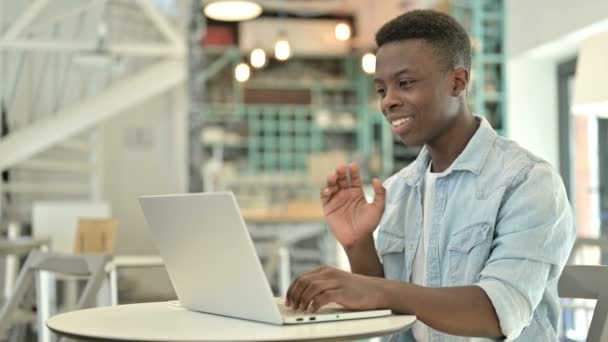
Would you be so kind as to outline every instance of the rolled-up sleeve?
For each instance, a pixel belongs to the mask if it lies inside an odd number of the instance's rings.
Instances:
[[[476,285],[483,289],[491,301],[497,314],[502,332],[508,341],[517,338],[532,319],[534,311],[540,302],[549,282],[554,281],[559,277],[567,260],[575,239],[575,230],[572,214],[562,181],[549,164],[541,163],[520,175],[507,190],[496,224],[491,255],[479,276]]]

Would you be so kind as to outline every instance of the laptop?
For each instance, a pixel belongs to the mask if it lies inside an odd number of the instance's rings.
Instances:
[[[181,306],[190,310],[279,325],[307,323],[386,316],[391,314],[391,310],[349,311],[335,304],[325,306],[315,313],[308,313],[292,310],[285,306],[282,299],[274,297],[235,198],[231,192],[216,192],[212,193],[183,194],[139,197],[139,200],[153,237],[165,265]]]

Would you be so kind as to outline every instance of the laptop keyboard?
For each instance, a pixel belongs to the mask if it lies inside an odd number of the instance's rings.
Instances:
[[[304,316],[308,316],[308,315],[312,316],[317,315],[339,313],[348,312],[350,311],[345,309],[341,306],[336,304],[329,304],[322,307],[317,312],[311,313],[301,311],[297,311],[285,306],[283,299],[277,298],[276,302],[280,312],[282,316],[287,317]]]

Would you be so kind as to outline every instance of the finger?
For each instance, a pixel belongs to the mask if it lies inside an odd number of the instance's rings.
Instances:
[[[294,279],[288,288],[287,293],[286,291],[285,305],[289,307],[291,306],[293,300],[292,299],[293,293],[295,288],[299,286],[301,286],[302,278],[306,277],[309,274],[316,271],[316,268],[315,270],[303,273]]]
[[[326,291],[336,289],[340,287],[339,282],[334,279],[329,280],[316,280],[309,285],[303,293],[301,299],[300,310],[309,310],[311,309],[310,305],[314,297]]]
[[[286,296],[286,300],[285,305],[294,309],[298,309],[300,304],[299,300],[301,292],[308,286],[309,279],[314,279],[315,275],[321,273],[324,268],[322,267],[305,273],[296,278],[292,283],[288,289]]]
[[[334,187],[330,187],[324,188],[321,192],[321,196],[322,204],[324,205],[328,203],[331,199],[334,194],[338,191],[338,187],[336,186],[332,186]]]
[[[293,294],[295,289],[301,286],[302,278],[307,276],[308,272],[303,274],[302,274],[294,279],[288,288],[287,292],[286,293],[285,304],[287,307],[291,307],[293,303]]]
[[[383,210],[385,206],[386,190],[379,179],[375,178],[372,182],[375,194],[373,202],[373,205],[382,210]]]
[[[302,295],[310,285],[316,278],[313,276],[307,276],[309,277],[302,278],[294,288],[290,296],[290,308],[294,310],[302,310],[301,308],[302,304],[301,299],[302,299]]]
[[[340,301],[340,297],[341,291],[337,289],[331,289],[333,290],[328,290],[321,293],[314,297],[311,302],[309,309],[310,312],[316,312],[325,305],[332,303],[336,303]]]
[[[356,187],[362,187],[362,181],[360,175],[360,168],[358,164],[356,163],[351,163],[349,166],[350,172],[351,186]]]
[[[338,177],[338,185],[340,189],[346,189],[350,187],[349,184],[347,176],[347,166],[345,165],[341,165],[337,168],[336,172]]]
[[[327,179],[327,187],[331,187],[339,185],[337,183],[338,177],[337,173],[332,173],[334,174],[329,175]]]

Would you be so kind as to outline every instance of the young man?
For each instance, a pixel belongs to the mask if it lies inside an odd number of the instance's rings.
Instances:
[[[465,341],[504,338],[517,341],[556,341],[560,316],[557,283],[575,239],[574,224],[562,181],[549,164],[507,139],[498,136],[485,119],[472,115],[467,107],[466,91],[470,78],[471,51],[469,39],[464,29],[450,16],[432,11],[420,10],[406,13],[385,24],[377,34],[377,68],[375,82],[383,113],[397,136],[407,145],[425,145],[416,161],[390,178],[382,185],[378,179],[373,180],[375,195],[373,203],[366,203],[357,164],[341,165],[329,178],[321,196],[328,225],[347,253],[353,273],[325,267],[303,274],[294,281],[287,294],[287,302],[292,308],[315,311],[326,303],[335,302],[351,309],[391,308],[395,313],[416,315],[419,320],[411,330],[398,335],[398,341]],[[375,245],[372,234],[377,228],[378,238]]]

